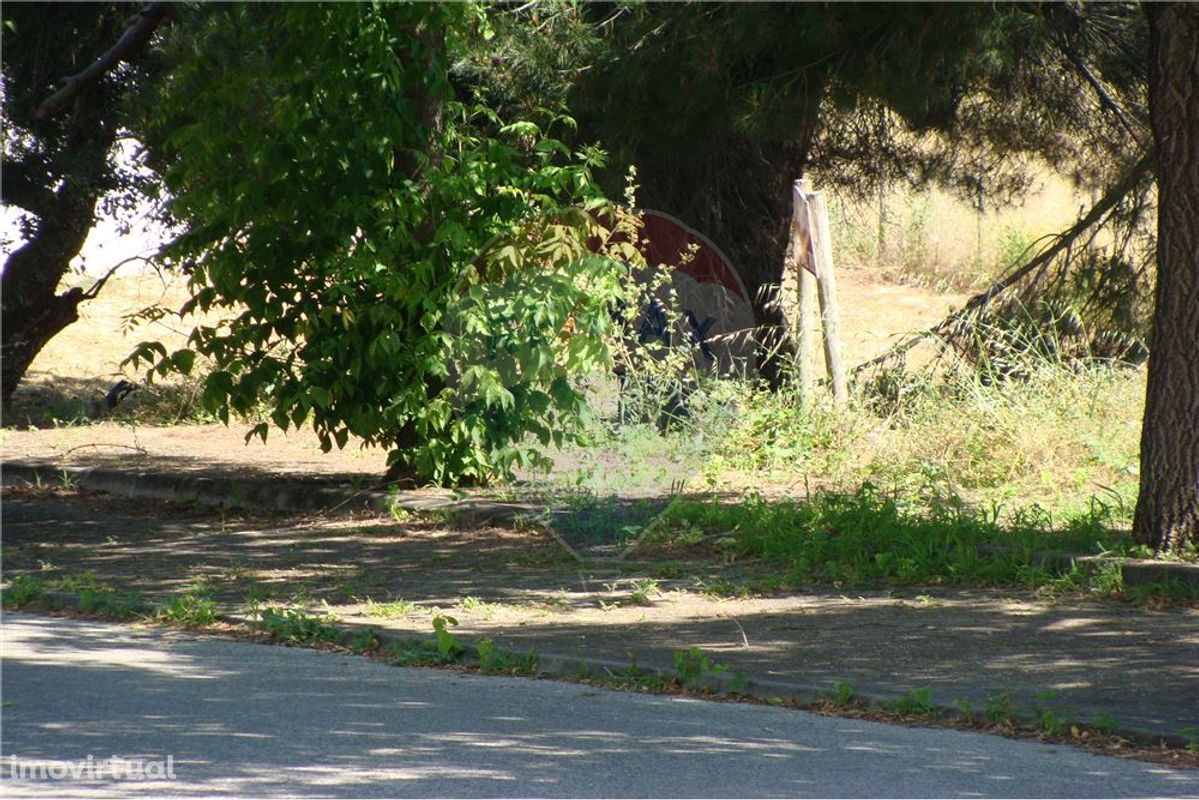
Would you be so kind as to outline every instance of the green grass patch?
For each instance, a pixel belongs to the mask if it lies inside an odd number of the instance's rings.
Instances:
[[[367,616],[377,618],[402,618],[414,612],[417,607],[415,603],[400,598],[384,602],[377,602],[368,598],[364,605],[364,612]]]
[[[1102,512],[1078,517],[1053,530],[1036,514],[1016,515],[1010,521],[998,522],[995,513],[969,511],[962,503],[932,504],[926,508],[902,503],[867,484],[853,494],[819,493],[807,501],[768,500],[756,495],[735,504],[677,498],[648,537],[651,546],[678,549],[696,546],[721,548],[734,557],[756,559],[785,573],[790,582],[903,585],[915,584],[1043,586],[1072,573],[1072,569],[1044,556],[1048,553],[1110,553],[1127,546],[1127,537],[1110,530]],[[1080,573],[1074,576],[1082,584],[1087,579]]]

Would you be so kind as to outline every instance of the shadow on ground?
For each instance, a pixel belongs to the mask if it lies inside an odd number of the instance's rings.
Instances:
[[[177,780],[72,782],[71,796],[160,796],[166,794],[340,796],[797,796],[1184,796],[1196,788],[1193,773],[991,737],[880,725],[860,720],[803,718],[785,709],[728,705],[716,707],[683,699],[603,692],[593,687],[394,669],[363,659],[318,652],[199,639],[172,632],[121,629],[21,614],[11,618],[4,676],[5,698],[22,698],[5,711],[6,770],[47,760],[84,760],[91,754],[171,760]],[[23,796],[62,796],[64,783],[13,780],[8,789]],[[104,686],[104,692],[64,691],[64,687]]]
[[[1021,712],[1037,708],[1070,719],[1112,721],[1125,728],[1175,734],[1199,722],[1199,608],[1153,611],[1116,602],[1041,602],[1025,591],[922,589],[860,592],[817,587],[781,596],[721,599],[706,587],[751,575],[751,567],[705,563],[626,562],[613,567],[582,567],[547,535],[537,530],[492,529],[461,530],[435,523],[356,516],[257,518],[97,496],[48,498],[37,493],[7,492],[3,506],[6,574],[35,573],[48,580],[90,573],[100,582],[159,598],[201,588],[235,608],[247,600],[297,602],[351,621],[406,634],[429,634],[432,614],[447,610],[460,620],[459,635],[492,637],[499,646],[562,656],[596,658],[670,669],[674,652],[699,646],[718,662],[758,679],[828,693],[841,681],[857,691],[895,695],[928,686],[939,703],[969,702],[976,711],[1000,701]]]

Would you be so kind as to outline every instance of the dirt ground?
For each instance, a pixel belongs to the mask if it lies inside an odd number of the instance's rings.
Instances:
[[[188,298],[183,283],[151,272],[114,277],[98,298],[83,307],[80,320],[51,341],[35,361],[25,382],[4,414],[4,427],[0,432],[0,458],[44,460],[73,465],[98,464],[140,466],[168,463],[183,471],[191,465],[280,474],[326,473],[353,476],[377,476],[385,470],[386,453],[352,441],[344,450],[322,453],[315,436],[309,431],[271,432],[266,443],[244,439],[248,425],[190,424],[158,427],[111,421],[82,425],[69,423],[71,408],[64,409],[64,424],[38,429],[29,428],[24,410],[75,396],[78,412],[89,397],[98,400],[118,378],[138,379],[133,370],[119,366],[138,342],[149,339],[161,341],[169,350],[183,345],[196,319],[172,317],[132,325],[128,316],[152,305],[176,309]],[[928,327],[965,301],[964,296],[887,283],[868,270],[844,270],[837,276],[846,362],[852,365],[880,354],[901,335]]]
[[[45,581],[83,578],[162,604],[191,592],[210,596],[231,611],[280,604],[394,635],[428,637],[435,616],[453,616],[455,635],[493,638],[497,646],[559,659],[594,658],[617,674],[632,665],[669,672],[679,653],[697,648],[716,664],[787,694],[831,696],[839,681],[865,696],[895,699],[923,686],[942,704],[967,703],[980,710],[999,699],[1014,712],[1050,708],[1055,719],[1114,720],[1128,730],[1176,735],[1193,722],[1195,687],[1194,657],[1199,608],[1156,609],[1077,598],[1055,603],[1016,588],[985,590],[910,587],[882,591],[810,586],[784,593],[742,594],[727,587],[753,578],[752,566],[704,561],[661,561],[635,558],[616,565],[580,565],[539,529],[456,529],[425,518],[397,520],[380,515],[238,514],[64,489],[4,487],[4,561],[7,575],[33,574]],[[1175,748],[1147,755],[1179,767],[1197,765],[1189,754]]]

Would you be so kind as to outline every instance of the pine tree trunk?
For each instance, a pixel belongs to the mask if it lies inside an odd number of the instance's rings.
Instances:
[[[1199,543],[1199,4],[1146,4],[1150,27],[1150,107],[1158,158],[1159,207],[1156,302],[1148,374],[1148,386],[1142,434],[1140,489],[1134,522],[1134,537],[1160,551],[1179,552],[1189,543]]]

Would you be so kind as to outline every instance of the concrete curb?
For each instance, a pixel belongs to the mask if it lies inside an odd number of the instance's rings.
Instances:
[[[834,687],[814,682],[787,682],[722,672],[705,674],[684,689],[703,697],[731,700],[742,698],[773,704],[793,703],[801,706],[832,698]],[[602,658],[525,650],[509,652],[519,655],[537,655],[536,674],[515,677],[574,680],[583,679],[619,679],[628,675],[629,663]],[[368,624],[328,622],[328,626],[340,634],[338,645],[348,647],[362,632],[369,632],[382,648],[416,641],[435,646],[436,640],[431,636],[406,635],[380,630]],[[1179,734],[1122,726],[1118,724],[1112,733],[1145,745],[1164,743],[1173,747],[1187,747],[1189,741]],[[854,690],[852,700],[867,709],[884,710],[904,697],[903,693]],[[80,611],[80,597],[76,592],[44,591],[38,598],[48,601],[51,608]],[[218,621],[260,631],[262,626],[248,614],[229,612],[217,613]],[[957,706],[933,700],[929,704],[935,721],[963,717],[963,710]],[[465,651],[460,663],[477,666],[479,659],[478,645],[473,640],[456,637]],[[149,619],[157,617],[167,607],[143,600],[130,610]],[[639,666],[639,675],[669,681],[678,677],[674,670]],[[1012,709],[1011,719],[1020,724],[1035,723],[1036,719],[1029,709]],[[1091,721],[1066,717],[1065,724],[1089,725]]]
[[[530,504],[506,503],[483,500],[460,500],[451,497],[336,486],[309,480],[274,476],[257,478],[175,475],[152,471],[103,467],[74,467],[45,462],[8,461],[2,465],[3,480],[18,479],[31,484],[57,483],[121,496],[236,508],[298,512],[302,513],[340,509],[441,514],[462,524],[511,524],[544,513],[544,509]]]

